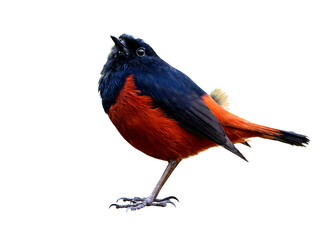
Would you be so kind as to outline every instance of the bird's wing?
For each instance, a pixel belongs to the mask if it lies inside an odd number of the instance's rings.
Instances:
[[[149,96],[153,99],[154,107],[159,107],[165,112],[167,116],[176,120],[184,128],[194,134],[206,138],[215,143],[222,146],[246,160],[245,158],[231,142],[227,136],[220,123],[203,101],[201,97],[206,93],[195,84],[191,79],[181,72],[173,68],[169,71],[154,71],[143,73],[145,72],[140,72],[134,75],[135,84],[138,90],[140,90],[141,94]]]

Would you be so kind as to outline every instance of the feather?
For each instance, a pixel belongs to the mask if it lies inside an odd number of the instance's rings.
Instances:
[[[218,88],[217,88],[213,90],[210,95],[215,101],[218,104],[225,109],[228,109],[229,105],[228,96],[225,92]]]

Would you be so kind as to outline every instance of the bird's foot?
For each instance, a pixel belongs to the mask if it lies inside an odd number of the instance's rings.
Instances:
[[[117,208],[117,209],[122,208],[126,208],[128,212],[128,210],[130,210],[135,211],[133,210],[138,210],[147,206],[153,206],[166,207],[168,203],[169,203],[176,207],[176,205],[170,200],[173,199],[179,201],[176,197],[172,196],[161,199],[156,199],[152,200],[150,197],[146,198],[141,198],[137,197],[133,198],[127,198],[123,197],[118,199],[116,202],[120,201],[121,200],[124,202],[130,202],[127,204],[122,205],[118,204],[112,204],[108,207],[110,208],[113,206]]]

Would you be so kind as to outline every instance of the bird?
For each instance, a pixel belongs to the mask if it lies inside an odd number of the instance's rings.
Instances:
[[[110,207],[123,208],[130,210],[138,210],[148,206],[155,206],[164,207],[170,204],[175,205],[173,201],[178,199],[174,196],[158,199],[157,197],[164,184],[180,162],[184,159],[212,147],[221,146],[246,161],[245,156],[236,148],[235,144],[240,143],[250,146],[248,142],[249,138],[258,137],[278,141],[296,146],[306,146],[309,142],[309,137],[289,131],[280,130],[253,123],[231,113],[225,108],[227,97],[225,93],[218,89],[209,94],[203,90],[185,74],[172,66],[159,57],[152,47],[143,40],[127,34],[123,34],[118,38],[110,36],[114,43],[106,62],[102,70],[98,85],[98,89],[102,102],[103,109],[124,139],[137,149],[154,158],[167,161],[168,164],[152,193],[147,197],[120,197],[115,204],[111,204]],[[117,203],[122,200],[124,204]]]

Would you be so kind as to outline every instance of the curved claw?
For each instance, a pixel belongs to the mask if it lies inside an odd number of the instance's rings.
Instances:
[[[173,196],[168,196],[170,197],[167,197],[161,200],[161,201],[173,199],[177,201],[178,202],[180,202],[177,197]]]
[[[172,201],[168,200],[167,199],[166,203],[170,203],[171,204],[176,208],[176,206]],[[176,200],[177,200],[177,199],[176,198]]]
[[[115,206],[117,209],[118,204],[112,204],[109,206],[109,210],[112,206]]]
[[[116,203],[120,201],[121,200],[125,201],[123,200],[127,198],[123,197],[120,197],[122,198],[118,198],[116,201]],[[113,204],[112,203],[112,205],[113,205]]]

